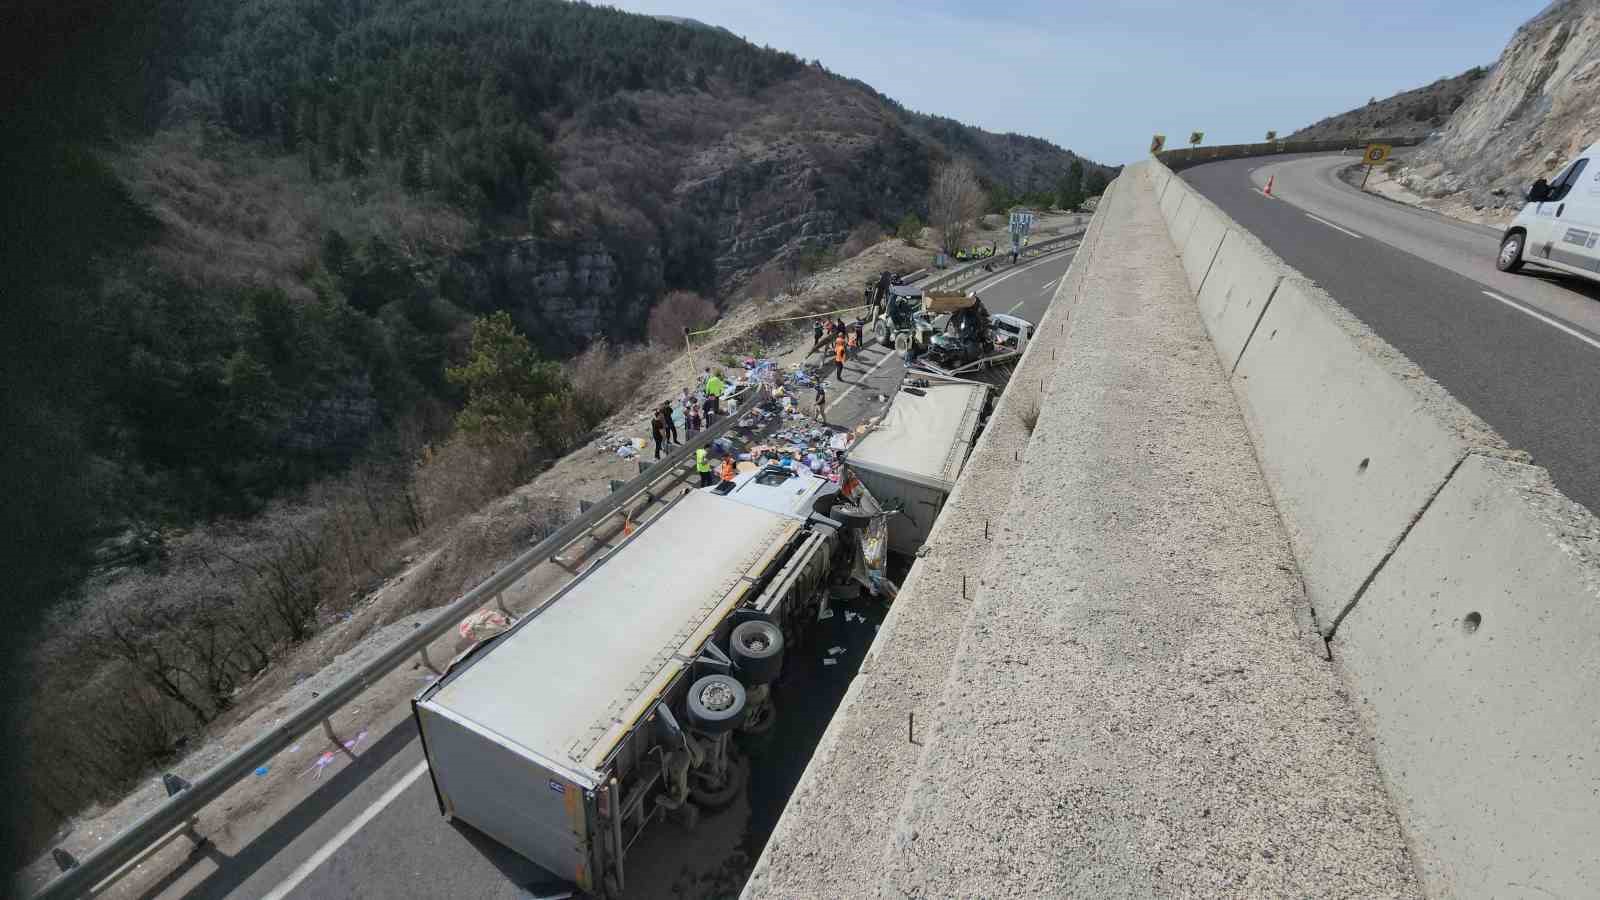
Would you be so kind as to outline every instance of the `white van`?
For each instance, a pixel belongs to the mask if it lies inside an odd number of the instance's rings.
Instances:
[[[1527,202],[1503,236],[1496,264],[1501,271],[1516,272],[1526,262],[1600,281],[1600,180],[1600,144],[1594,144],[1573,160],[1553,180],[1538,179],[1529,189]]]

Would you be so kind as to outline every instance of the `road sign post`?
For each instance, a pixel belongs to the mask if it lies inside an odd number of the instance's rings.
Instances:
[[[1362,163],[1366,168],[1361,187],[1364,191],[1368,179],[1373,168],[1387,160],[1392,150],[1392,145],[1374,143],[1367,146]]]

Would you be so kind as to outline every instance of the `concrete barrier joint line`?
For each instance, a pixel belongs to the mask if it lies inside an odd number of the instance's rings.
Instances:
[[[1227,238],[1234,232],[1230,229],[1224,232],[1223,239],[1219,242],[1211,260],[1208,264],[1206,271],[1201,280],[1194,293],[1196,298],[1198,298],[1206,283],[1218,257],[1222,248],[1226,244]]]
[[[1268,297],[1252,326],[1249,332],[1229,370],[1230,376],[1235,373],[1245,354],[1248,350],[1253,340],[1254,335],[1286,277],[1279,274]]]
[[[1406,524],[1400,535],[1389,547],[1349,600],[1327,627],[1323,640],[1332,643],[1343,620],[1357,605],[1389,561],[1398,551],[1414,528],[1421,520],[1438,497],[1448,485],[1465,461],[1475,453],[1469,449],[1458,457],[1448,472]]]

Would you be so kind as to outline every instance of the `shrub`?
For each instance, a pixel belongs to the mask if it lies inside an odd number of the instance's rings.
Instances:
[[[883,232],[876,222],[867,221],[860,224],[855,227],[840,248],[839,256],[844,259],[850,259],[876,244],[883,239]]]
[[[669,293],[652,309],[648,320],[647,331],[651,344],[663,348],[674,348],[682,344],[685,328],[696,330],[713,323],[717,317],[716,307],[702,296],[691,291],[674,291]]]
[[[910,246],[916,246],[922,232],[923,224],[915,214],[908,213],[897,225],[896,236]]]

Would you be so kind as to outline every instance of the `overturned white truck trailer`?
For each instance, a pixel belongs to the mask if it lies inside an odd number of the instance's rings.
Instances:
[[[848,450],[845,463],[883,508],[892,512],[888,520],[888,548],[894,552],[911,555],[924,543],[955,484],[990,412],[992,390],[987,384],[928,375],[902,386],[880,422]]]
[[[784,649],[814,620],[830,585],[849,578],[859,549],[856,530],[871,524],[824,480],[773,467],[742,477],[735,491],[689,490],[510,630],[467,652],[414,700],[413,709],[442,815],[460,819],[588,893],[613,898],[626,888],[624,859],[631,844],[655,817],[669,817],[692,828],[701,811],[732,802],[748,777],[748,762],[729,742],[734,731],[760,732],[772,724],[769,684],[778,675]]]

